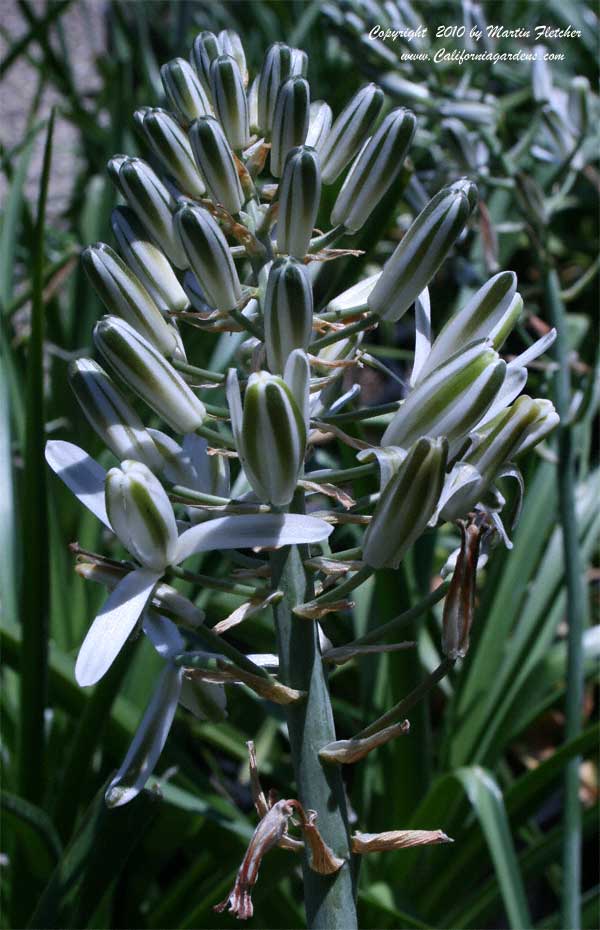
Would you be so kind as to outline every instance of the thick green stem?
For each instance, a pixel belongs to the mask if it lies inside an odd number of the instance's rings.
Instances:
[[[554,351],[559,365],[555,378],[555,404],[561,420],[558,436],[558,486],[560,519],[562,527],[567,597],[568,638],[567,643],[567,685],[565,711],[565,743],[570,742],[581,734],[584,674],[583,655],[584,594],[582,569],[579,546],[575,500],[576,473],[575,468],[575,452],[572,442],[572,429],[568,422],[570,399],[570,386],[566,318],[560,294],[560,285],[555,268],[545,268],[545,292],[549,317],[558,332]],[[581,926],[581,860],[582,816],[579,798],[579,781],[580,757],[575,757],[566,764],[565,775],[563,868],[565,877],[563,889],[563,926],[578,930]]]
[[[314,593],[310,579],[304,568],[303,559],[307,557],[306,547],[284,547],[271,554],[273,587],[284,591],[284,598],[273,608],[279,651],[279,678],[285,684],[307,692],[306,700],[286,707],[288,729],[299,799],[305,808],[317,811],[319,830],[336,855],[347,860],[337,873],[327,876],[314,873],[305,857],[303,864],[305,902],[308,927],[332,930],[353,930],[357,925],[356,909],[345,793],[339,766],[322,766],[317,753],[323,746],[336,739],[335,729],[326,674],[321,658],[317,624],[294,616],[293,607],[313,598]]]

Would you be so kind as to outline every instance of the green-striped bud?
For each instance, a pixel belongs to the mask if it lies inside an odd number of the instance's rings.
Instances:
[[[559,418],[551,402],[522,395],[508,408],[475,433],[472,446],[461,462],[457,463],[448,477],[440,505],[440,516],[443,521],[454,521],[469,512],[477,503],[483,499],[498,475],[506,468],[509,462],[530,449],[545,438],[558,424]]]
[[[279,189],[279,210],[277,224],[277,245],[280,252],[287,253],[299,259],[303,259],[308,250],[320,202],[321,188],[321,180],[318,156],[314,150],[306,146],[299,146],[288,153],[284,166],[282,178]]]
[[[242,207],[244,199],[233,153],[221,126],[215,118],[209,116],[195,120],[190,129],[190,138],[193,154],[202,173],[212,199],[218,204],[222,204],[229,213],[236,214]]]
[[[180,122],[187,127],[194,119],[213,113],[209,98],[196,73],[189,63],[181,58],[177,58],[161,66],[160,72],[163,86],[168,103]]]
[[[210,94],[210,68],[212,63],[222,52],[220,43],[217,37],[211,31],[203,31],[195,39],[192,47],[191,56],[191,61],[205,90]]]
[[[301,49],[297,48],[291,48],[291,75],[306,77],[308,70],[308,54]]]
[[[249,126],[251,135],[259,135],[260,133],[258,118],[258,85],[259,79],[257,76],[252,82],[247,92],[248,107],[249,115]]]
[[[76,397],[89,423],[106,445],[120,461],[132,459],[143,463],[155,471],[160,471],[163,466],[163,460],[149,433],[145,428],[141,420],[110,377],[94,360],[81,358],[72,362],[69,367],[69,381]]]
[[[446,190],[450,192],[458,192],[464,194],[468,201],[470,212],[474,211],[478,203],[479,196],[477,187],[475,183],[466,177],[462,177],[447,186]]]
[[[371,522],[366,532],[363,545],[363,559],[374,568],[392,567],[397,568],[409,548],[422,534],[435,510],[443,486],[447,457],[447,443],[445,439],[433,439],[423,438],[416,442],[395,475],[388,483],[381,494]]]
[[[138,277],[163,314],[185,310],[189,305],[189,301],[170,264],[163,253],[154,243],[134,212],[129,207],[119,206],[111,212],[111,226],[121,252],[127,264]]]
[[[292,54],[291,48],[280,41],[271,45],[267,50],[259,76],[257,93],[258,101],[258,122],[261,132],[269,138],[271,132],[273,117],[277,95],[280,85],[291,76]]]
[[[253,490],[261,500],[268,501],[277,506],[283,506],[289,503],[295,491],[298,476],[303,463],[307,436],[304,416],[290,388],[282,378],[263,371],[250,374],[244,400],[243,415],[236,372],[231,368],[227,382],[227,393],[235,442],[245,474]]]
[[[568,94],[568,116],[578,135],[582,136],[588,132],[590,120],[590,109],[592,98],[589,80],[584,76],[576,76],[570,82]]]
[[[169,362],[147,341],[124,321],[116,317],[109,316],[101,319],[94,328],[94,341],[97,348],[111,367],[136,394],[174,430],[181,433],[194,432],[205,421],[206,411],[203,404]]]
[[[451,316],[439,333],[419,374],[419,381],[423,381],[425,377],[470,343],[489,336],[494,328],[504,317],[512,302],[516,292],[517,280],[515,272],[505,271],[494,276],[473,295],[464,308]]]
[[[498,357],[497,353],[484,342],[473,345],[468,349],[453,356],[411,391],[385,431],[380,445],[408,448],[419,438],[425,436],[433,437],[444,436],[448,439],[450,458],[464,442],[468,433],[483,417],[494,401],[503,383],[506,372],[506,363]]]
[[[309,113],[309,123],[306,137],[305,144],[311,146],[319,153],[332,125],[332,114],[331,107],[324,101],[319,100],[310,104]]]
[[[222,310],[231,310],[238,306],[242,297],[241,285],[226,238],[214,218],[202,208],[184,204],[178,210],[175,217],[176,228],[190,265],[201,285],[211,305]]]
[[[201,197],[205,192],[205,186],[196,166],[188,138],[175,119],[165,110],[158,108],[145,108],[134,113],[136,120],[152,150],[169,174],[173,176],[183,193],[193,197]]]
[[[443,101],[438,104],[439,113],[442,117],[449,118],[457,118],[461,121],[483,126],[491,126],[495,124],[497,120],[497,109],[492,103],[469,100],[461,100],[459,101]]]
[[[313,308],[313,296],[311,282],[306,266],[293,258],[278,259],[269,270],[264,306],[265,344],[269,369],[274,373],[282,374],[289,355],[296,348],[306,349],[310,342],[312,330]]]
[[[402,240],[386,263],[381,277],[369,298],[369,308],[385,320],[395,322],[401,318],[432,279],[464,228],[470,213],[470,204],[466,193],[461,190],[442,188],[426,206],[416,218]]]
[[[350,171],[337,197],[331,216],[331,222],[335,225],[344,225],[349,231],[354,232],[360,228],[394,181],[401,169],[403,161],[414,136],[416,125],[416,118],[410,110],[398,109],[389,113],[373,136],[360,153]]]
[[[228,55],[221,55],[212,62],[210,70],[210,82],[215,111],[232,148],[238,152],[245,148],[249,142],[249,119],[247,99],[242,78],[239,67],[235,59]]]
[[[239,35],[233,30],[229,29],[220,31],[218,38],[222,54],[230,56],[234,58],[239,68],[245,87],[248,82],[248,72],[245,54],[242,42]]]
[[[462,122],[453,118],[443,120],[441,127],[446,145],[462,170],[473,171],[477,170],[477,144],[473,139]]]
[[[484,479],[491,481],[503,464],[531,446],[528,440],[532,434],[537,433],[540,422],[540,414],[545,420],[550,411],[541,407],[539,400],[532,400],[528,395],[523,395],[493,421],[492,428],[486,431],[485,435],[464,458],[465,462],[475,467]]]
[[[108,245],[99,242],[93,246],[88,246],[82,253],[81,260],[86,273],[108,312],[122,317],[165,355],[171,355],[175,349],[177,342],[174,329],[168,324],[145,287],[114,251]]]
[[[178,268],[187,268],[188,262],[174,231],[173,214],[176,204],[166,187],[148,164],[141,159],[126,157],[118,161],[118,181],[121,192],[149,233],[169,259]]]
[[[520,294],[516,293],[501,319],[496,324],[491,331],[489,335],[490,340],[494,348],[499,351],[508,336],[513,329],[520,317],[523,309],[523,300]]]
[[[373,84],[368,84],[355,95],[336,119],[322,146],[320,153],[323,182],[329,185],[335,181],[363,144],[382,107],[384,95],[380,88]]]
[[[533,419],[527,420],[525,431],[521,434],[517,443],[505,457],[513,459],[528,451],[548,436],[559,424],[560,419],[551,401],[546,399],[537,398],[532,401]],[[487,422],[484,426],[475,430],[480,444],[474,446],[472,453],[467,455],[465,460],[474,465],[480,470],[486,467],[483,452],[486,442],[490,439],[489,450],[493,447],[494,443],[490,438],[494,433],[497,450],[501,447],[500,435],[502,426],[507,427],[511,422],[518,425],[517,413],[520,402],[527,396],[523,395],[512,406]],[[523,404],[526,411],[529,405]],[[504,435],[509,436],[508,429]],[[490,475],[492,470],[487,470]]]
[[[271,152],[271,174],[275,177],[281,176],[286,155],[291,149],[304,143],[306,137],[308,126],[310,91],[308,83],[304,78],[296,76],[287,80],[280,86],[277,96],[273,118]]]
[[[158,480],[146,466],[139,462],[125,460],[121,468],[111,468],[106,476],[105,489],[106,511],[113,530],[125,548],[146,568],[160,572],[175,559],[178,535],[177,526],[172,506],[164,489]]]

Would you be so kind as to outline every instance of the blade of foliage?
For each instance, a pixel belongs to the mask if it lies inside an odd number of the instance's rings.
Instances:
[[[131,854],[156,815],[156,800],[149,792],[144,792],[128,805],[109,810],[104,803],[105,784],[91,804],[74,836],[57,866],[27,926],[54,928],[69,926],[85,927],[106,892],[124,868]]]
[[[21,693],[21,710],[19,754],[20,790],[24,797],[35,802],[41,796],[44,740],[43,719],[46,696],[47,632],[49,591],[48,538],[46,484],[44,473],[45,424],[43,370],[44,322],[43,284],[45,216],[52,152],[54,117],[53,113],[48,125],[39,194],[32,260],[33,291],[31,333],[28,347],[25,462],[24,475],[23,525],[27,528],[26,576],[23,583],[21,617],[23,632],[23,662],[20,679]]]

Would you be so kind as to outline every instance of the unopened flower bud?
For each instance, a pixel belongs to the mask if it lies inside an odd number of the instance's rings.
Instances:
[[[468,178],[464,177],[450,183],[445,190],[452,192],[462,192],[467,199],[469,205],[470,211],[474,211],[479,199],[478,190],[476,184]]]
[[[213,60],[222,54],[221,45],[217,37],[211,31],[203,31],[195,38],[192,48],[191,57],[191,61],[194,66],[202,84],[205,90],[210,94],[210,68]]]
[[[299,146],[289,152],[286,158],[279,190],[279,210],[277,224],[277,244],[279,251],[289,254],[299,259],[303,259],[308,250],[320,202],[321,182],[318,156],[314,150],[306,146]]]
[[[149,145],[168,173],[172,175],[184,194],[194,197],[201,197],[205,192],[205,186],[196,166],[188,138],[175,119],[165,110],[158,108],[145,108],[141,113],[138,122]]]
[[[249,141],[249,119],[247,99],[239,67],[235,59],[228,55],[221,55],[211,63],[210,74],[210,82],[215,111],[223,128],[225,134],[232,148],[239,152],[247,146]]]
[[[292,52],[291,48],[280,41],[271,45],[267,50],[259,76],[257,93],[258,103],[258,122],[261,132],[269,138],[271,132],[273,117],[277,95],[280,85],[291,76]]]
[[[233,57],[237,63],[245,87],[248,81],[248,72],[245,54],[242,42],[238,33],[230,29],[220,31],[218,37],[222,54]]]
[[[291,75],[306,77],[308,70],[308,56],[306,52],[298,48],[291,48]]]
[[[470,214],[470,205],[466,194],[460,190],[444,188],[431,200],[416,218],[384,267],[383,273],[369,298],[369,308],[385,320],[395,322],[399,320],[429,283],[461,233]]]
[[[501,319],[496,324],[491,331],[489,335],[490,340],[494,348],[499,351],[506,339],[513,329],[521,315],[523,308],[523,300],[520,294],[516,293]]]
[[[267,360],[271,372],[279,374],[283,373],[286,361],[292,351],[297,348],[307,349],[311,339],[313,312],[313,298],[311,282],[306,266],[293,258],[286,258],[275,261],[269,272],[264,307],[265,341]]]
[[[368,84],[355,95],[336,119],[322,146],[320,153],[323,182],[327,184],[333,183],[360,148],[382,107],[384,95],[380,88],[373,84]]]
[[[185,204],[179,208],[175,217],[176,228],[192,269],[206,294],[210,304],[222,310],[230,310],[237,307],[242,297],[241,285],[226,238],[214,218],[205,209]]]
[[[576,76],[571,80],[568,95],[568,111],[570,120],[576,131],[580,136],[584,135],[588,132],[590,117],[590,107],[592,96],[588,79],[584,76]]]
[[[204,115],[212,114],[212,110],[209,98],[196,73],[190,64],[182,58],[177,58],[161,66],[160,72],[164,90],[169,106],[174,112],[182,125],[187,126],[194,120]]]
[[[181,433],[194,432],[205,420],[206,412],[203,404],[173,367],[155,348],[124,321],[116,317],[109,316],[101,319],[94,328],[94,341],[99,351],[113,369],[133,391],[174,430]]]
[[[387,428],[382,439],[382,446],[393,445],[408,448],[419,438],[425,436],[433,437],[444,436],[448,439],[450,458],[466,438],[469,431],[481,420],[495,399],[505,378],[506,364],[492,348],[481,342],[453,356],[423,381],[413,388]]]
[[[174,232],[173,211],[176,205],[168,190],[148,164],[139,158],[124,158],[118,165],[118,179],[120,188],[125,198],[147,230],[170,260],[178,268],[187,268],[187,260]]]
[[[114,251],[102,242],[93,246],[89,246],[82,252],[82,263],[88,277],[108,311],[108,312],[122,317],[165,355],[171,355],[177,345],[174,330],[168,324],[145,287]]]
[[[345,226],[349,231],[354,232],[360,228],[394,181],[401,169],[403,161],[414,136],[416,125],[416,118],[411,111],[400,109],[390,112],[373,136],[360,153],[350,171],[335,202],[331,217],[332,224]]]
[[[537,398],[533,400],[535,417],[529,423],[510,453],[510,457],[514,459],[528,451],[544,439],[558,426],[560,419],[551,400]],[[503,411],[486,423],[483,427],[476,430],[478,438],[483,439],[491,435],[501,423],[505,423],[510,420],[510,411],[514,408],[510,407],[507,411]],[[475,458],[468,456],[471,461]]]
[[[236,214],[242,207],[244,199],[238,173],[231,148],[220,124],[215,118],[209,116],[195,120],[190,129],[190,139],[193,153],[213,200],[218,204],[222,204],[229,213]]]
[[[257,76],[252,82],[247,92],[248,107],[249,115],[249,127],[251,135],[260,135],[260,130],[258,120],[258,87],[259,79]]]
[[[474,613],[476,586],[476,573],[482,528],[472,525],[466,526],[461,522],[461,545],[451,583],[444,603],[442,641],[442,652],[447,658],[454,660],[464,657],[468,651],[470,630]]]
[[[151,239],[147,231],[134,212],[129,207],[119,206],[111,213],[111,226],[121,252],[127,264],[137,276],[152,297],[162,314],[185,310],[189,305],[189,301],[168,260]]]
[[[417,441],[395,475],[384,488],[377,505],[371,522],[366,532],[363,545],[363,559],[374,568],[390,567],[397,568],[409,548],[424,531],[435,509],[443,486],[447,457],[447,443],[445,439],[433,440],[424,438]]]
[[[153,470],[158,471],[163,467],[163,460],[149,433],[145,428],[141,420],[107,373],[94,360],[81,358],[72,362],[69,368],[69,381],[76,397],[90,425],[119,460],[132,459],[143,463]]]
[[[309,113],[309,123],[306,137],[305,144],[311,146],[319,153],[332,125],[332,114],[331,107],[324,101],[319,100],[310,104]]]
[[[515,272],[505,271],[494,276],[475,293],[464,307],[450,317],[439,333],[419,374],[419,382],[453,355],[472,342],[489,336],[496,325],[502,319],[510,306],[515,294],[517,282]]]
[[[146,568],[160,572],[175,559],[178,535],[177,526],[172,506],[164,489],[158,480],[144,464],[134,461],[123,461],[121,468],[111,468],[106,477],[105,496],[107,513],[113,530],[125,548]]]
[[[502,465],[531,445],[526,442],[533,435],[537,433],[540,422],[540,414],[544,414],[542,420],[551,415],[551,411],[540,407],[540,400],[532,400],[528,395],[522,395],[506,410],[495,419],[484,437],[465,457],[464,461],[476,468],[485,480],[492,481]],[[554,427],[553,416],[550,422]]]
[[[307,437],[304,417],[290,388],[282,378],[263,371],[252,373],[249,378],[244,400],[243,413],[235,369],[231,369],[227,380],[227,393],[235,442],[245,474],[253,490],[261,500],[268,501],[277,506],[283,506],[289,503],[294,493],[299,473],[303,463]]]
[[[308,83],[304,78],[296,76],[285,81],[280,87],[277,95],[273,118],[271,152],[271,172],[274,177],[280,177],[286,155],[291,149],[304,143],[307,134],[309,109],[310,92]]]
[[[495,124],[497,117],[497,112],[495,107],[490,103],[468,100],[450,100],[440,102],[438,106],[439,114],[444,117],[449,118],[457,118],[462,121],[476,125],[490,126]]]

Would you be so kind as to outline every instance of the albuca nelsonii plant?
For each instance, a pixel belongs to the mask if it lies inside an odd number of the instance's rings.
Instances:
[[[83,266],[108,311],[93,330],[100,363],[80,357],[71,365],[71,383],[84,414],[119,463],[107,472],[76,445],[50,440],[45,454],[52,469],[125,548],[129,558],[120,561],[80,552],[77,571],[110,591],[79,651],[75,674],[81,687],[92,685],[105,674],[130,636],[142,629],[165,663],[133,744],[105,793],[108,806],[124,805],[143,789],[164,746],[178,703],[202,719],[222,720],[226,713],[225,684],[242,683],[262,698],[284,705],[296,781],[288,799],[276,801],[262,793],[252,746],[249,761],[259,822],[231,893],[215,910],[228,907],[242,919],[252,915],[251,891],[264,853],[277,844],[302,855],[308,925],[344,929],[356,926],[356,857],[375,851],[448,841],[443,831],[402,830],[399,823],[380,835],[350,830],[341,769],[409,731],[405,715],[468,650],[477,570],[498,540],[506,545],[524,487],[517,458],[546,436],[559,420],[550,401],[526,396],[527,366],[553,343],[553,331],[508,363],[499,354],[523,307],[511,271],[497,273],[433,336],[428,285],[477,210],[477,189],[466,177],[440,189],[420,212],[382,269],[320,307],[314,289],[324,263],[353,252],[334,246],[361,227],[400,173],[415,132],[417,118],[407,109],[390,110],[381,120],[384,93],[373,83],[362,88],[335,119],[326,101],[311,101],[305,53],[277,42],[268,49],[260,73],[249,83],[243,48],[235,32],[199,34],[189,63],[178,58],[161,68],[168,109],[143,108],[134,117],[153,163],[121,154],[108,167],[124,203],[113,212],[112,223],[119,254],[102,242],[84,250]],[[422,534],[447,521],[459,524],[462,542],[445,567],[451,580],[410,612],[415,617],[445,595],[440,665],[412,693],[350,739],[336,740],[326,668],[365,654],[405,647],[388,641],[405,617],[334,649],[319,626],[324,617],[351,604],[347,596],[380,568],[396,569]],[[373,362],[361,343],[366,330],[403,318],[414,308],[415,344],[410,384],[401,404],[356,408],[356,388],[344,392],[343,373]],[[181,567],[193,554],[223,549],[243,571],[244,581],[218,582],[245,602],[229,619],[210,630],[200,609],[176,589],[178,578],[214,587],[213,580]],[[232,334],[236,364],[227,374],[194,366],[183,339],[192,330]],[[245,655],[228,641],[226,631],[253,613],[270,608],[274,620],[273,654]],[[311,468],[314,444],[329,434],[357,453],[357,467]],[[348,435],[340,425],[384,416],[388,423],[376,446]],[[326,233],[315,230],[322,189],[343,177]],[[342,551],[336,543],[336,527],[366,525],[360,548]],[[349,493],[355,478],[379,477],[379,491],[359,500]],[[513,477],[517,504],[509,507],[496,482]],[[144,414],[165,429],[146,427]]]

